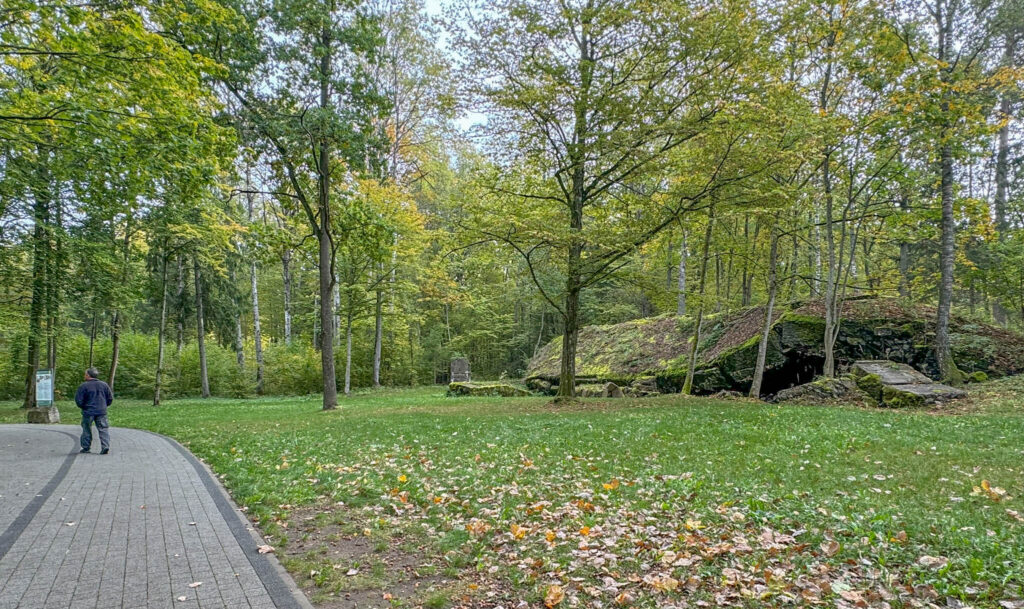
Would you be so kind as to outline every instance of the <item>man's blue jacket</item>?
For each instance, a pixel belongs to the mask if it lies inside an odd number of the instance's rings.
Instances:
[[[103,381],[96,379],[89,379],[80,385],[76,392],[75,401],[78,407],[82,409],[84,415],[98,416],[107,414],[107,409],[113,400],[112,392],[109,386]]]

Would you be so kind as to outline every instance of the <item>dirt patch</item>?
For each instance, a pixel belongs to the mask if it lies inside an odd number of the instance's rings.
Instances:
[[[441,569],[425,555],[414,550],[400,537],[387,538],[368,535],[343,506],[319,505],[292,509],[286,517],[288,542],[278,549],[278,554],[296,582],[317,609],[389,609],[395,602],[412,606],[421,605],[424,600],[451,587],[456,581],[440,575]]]

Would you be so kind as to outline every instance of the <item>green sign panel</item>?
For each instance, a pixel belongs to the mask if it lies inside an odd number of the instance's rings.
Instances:
[[[37,407],[49,407],[54,405],[54,371],[47,369],[36,370],[36,403]]]

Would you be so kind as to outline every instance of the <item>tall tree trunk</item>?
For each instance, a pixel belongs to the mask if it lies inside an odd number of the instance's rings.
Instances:
[[[840,273],[838,265],[834,220],[834,201],[832,189],[830,170],[831,153],[826,151],[822,165],[822,180],[825,199],[825,231],[828,257],[824,301],[824,327],[823,344],[825,359],[823,367],[823,374],[829,378],[835,377],[835,344],[838,334],[839,316],[841,305],[838,296],[838,285]]]
[[[165,251],[163,255],[161,274],[161,310],[160,321],[158,329],[158,349],[154,388],[153,406],[160,406],[163,375],[164,352],[165,346],[165,332],[167,313],[167,255]]]
[[[1000,102],[1000,112],[1003,122],[999,130],[996,163],[996,188],[994,200],[994,212],[997,236],[1000,241],[1004,240],[1009,228],[1007,217],[1007,194],[1009,186],[1009,139],[1011,108],[1011,101],[1008,94],[1004,94]],[[1006,37],[1004,55],[1004,61],[1007,67],[1013,68],[1015,63],[1016,43],[1016,33],[1007,33]],[[992,313],[996,322],[1005,327],[1008,322],[1007,310],[997,297],[993,302]]]
[[[177,274],[177,281],[175,297],[175,301],[177,309],[176,336],[176,353],[180,360],[184,341],[184,300],[185,282],[183,257],[179,255],[176,260]]]
[[[36,408],[36,373],[39,368],[41,352],[40,338],[43,333],[42,321],[46,304],[46,274],[50,247],[49,243],[50,201],[48,190],[51,181],[46,177],[45,170],[41,169],[44,179],[37,184],[33,194],[33,219],[34,223],[33,240],[32,297],[30,306],[27,345],[27,362],[25,392],[23,408]]]
[[[572,170],[571,177],[571,195],[567,201],[570,213],[569,222],[570,241],[567,254],[566,288],[563,313],[564,327],[559,388],[556,399],[576,399],[576,358],[579,328],[580,293],[583,287],[582,283],[583,221],[583,214],[586,201],[586,166],[589,137],[588,95],[593,81],[594,58],[587,17],[577,42],[579,53],[577,65],[580,81],[580,94],[574,101],[574,119],[572,143],[569,149]]]
[[[943,382],[958,384],[962,383],[962,375],[955,363],[951,350],[949,330],[953,291],[955,254],[955,222],[953,206],[953,162],[951,145],[943,144],[941,152],[941,195],[942,205],[939,296],[935,337],[935,351],[940,374]]]
[[[201,394],[201,398],[209,398],[210,396],[207,362],[205,346],[205,324],[202,293],[202,286],[200,269],[198,258],[194,256],[193,260],[194,272],[194,284],[197,326],[197,340],[199,359],[200,372]]]
[[[682,235],[680,249],[680,255],[677,273],[677,316],[684,316],[686,313],[686,273],[687,251],[686,233],[684,229]]]
[[[779,235],[775,226],[773,226],[770,244],[769,261],[768,294],[768,300],[765,310],[765,314],[754,372],[749,397],[758,399],[760,396],[773,317],[773,311],[777,290],[777,267]]]
[[[121,311],[118,309],[114,311],[111,324],[111,338],[112,342],[111,361],[108,379],[108,385],[113,389],[119,363],[120,341],[122,319],[121,318]]]
[[[962,374],[955,364],[950,346],[949,326],[953,294],[955,254],[955,225],[953,188],[954,174],[952,145],[948,140],[951,128],[949,93],[943,93],[948,97],[941,102],[942,118],[940,162],[941,196],[942,213],[941,218],[940,276],[936,329],[935,334],[935,350],[941,381],[953,384],[962,384]],[[953,15],[936,8],[938,31],[938,58],[940,62],[947,62],[949,55],[949,47],[952,43]],[[950,80],[949,68],[942,67],[942,79],[944,83]]]
[[[331,153],[328,135],[321,134],[319,142],[317,175],[318,189],[319,230],[317,236],[319,244],[318,266],[319,270],[320,317],[322,337],[321,357],[323,390],[323,410],[332,410],[337,408],[337,382],[335,370],[331,293],[334,281],[333,270],[334,264],[331,233],[330,186],[330,165]],[[320,108],[325,109],[330,105],[329,84],[332,77],[332,41],[329,29],[325,27],[322,31],[322,45],[327,51],[322,53],[320,69]]]
[[[108,383],[109,387],[113,390],[115,386],[116,373],[119,362],[120,338],[123,321],[123,311],[119,308],[115,310],[111,329],[112,335],[112,355]],[[133,216],[129,213],[126,220],[125,227],[125,233],[122,246],[122,262],[123,266],[121,280],[123,286],[127,286],[129,275],[130,251],[130,241],[132,233],[132,224]]]
[[[291,309],[292,281],[290,265],[291,259],[291,249],[286,249],[282,255],[281,259],[282,263],[282,270],[284,305],[284,337],[286,346],[290,346],[292,342],[292,318]]]
[[[62,259],[62,236],[63,228],[62,207],[58,199],[53,205],[53,225],[47,259],[47,296],[46,300],[47,336],[47,368],[55,373],[57,364],[57,342],[59,330],[59,316],[61,297],[61,275],[60,270]]]
[[[264,391],[264,362],[262,342],[261,323],[259,307],[259,303],[257,273],[257,266],[255,261],[251,261],[250,268],[251,298],[253,314],[254,347],[256,363],[256,391],[258,395],[263,395]]]
[[[351,373],[352,351],[352,335],[353,315],[351,294],[347,293],[346,322],[346,360],[344,374],[344,395],[349,397],[351,390]]]
[[[340,310],[341,306],[340,289],[337,275],[336,272],[333,276],[333,288],[332,292],[333,310],[333,323],[332,327],[336,343],[340,345],[340,340],[341,323]]]
[[[253,318],[254,344],[254,352],[256,363],[256,395],[263,395],[264,391],[264,366],[260,315],[259,304],[257,263],[254,256],[250,263],[250,293]],[[247,194],[247,220],[252,225],[254,218],[254,199],[251,189],[251,166],[247,163],[245,175]]]
[[[698,285],[698,294],[697,313],[688,360],[687,372],[681,393],[685,395],[691,395],[693,383],[705,308],[705,302],[707,269],[710,253],[710,246],[715,216],[714,202],[712,202],[708,210],[708,223],[705,232]]]
[[[383,331],[382,316],[383,294],[380,285],[376,291],[375,312],[375,330],[374,349],[372,367],[372,382],[374,388],[379,388],[381,385],[380,381]]]
[[[94,364],[95,342],[97,331],[97,313],[94,308],[90,334],[89,345],[88,367],[91,368]]]
[[[235,332],[234,349],[236,353],[236,360],[239,370],[244,371],[245,367],[244,342],[240,311],[236,311],[235,316]]]

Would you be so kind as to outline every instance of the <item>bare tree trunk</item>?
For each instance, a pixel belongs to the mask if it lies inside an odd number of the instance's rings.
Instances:
[[[90,333],[89,348],[88,367],[93,367],[94,363],[94,353],[95,341],[97,330],[97,314],[94,309]]]
[[[825,198],[825,231],[828,257],[824,301],[824,329],[823,344],[825,359],[822,373],[828,378],[834,378],[836,370],[835,359],[835,346],[838,336],[842,303],[840,302],[838,286],[841,274],[839,267],[842,254],[837,251],[835,235],[834,201],[831,178],[831,152],[826,150],[822,166],[822,181]]]
[[[153,406],[160,406],[163,375],[163,369],[167,311],[167,254],[165,250],[163,254],[161,273],[161,310],[160,323],[158,329],[158,350],[155,376]]]
[[[954,361],[950,345],[949,326],[953,294],[955,254],[955,220],[953,204],[953,151],[948,139],[951,123],[949,116],[950,103],[948,98],[941,101],[942,118],[940,164],[942,213],[941,218],[940,278],[936,329],[935,334],[935,350],[941,381],[956,385],[963,382],[962,374]],[[938,37],[938,61],[945,62],[949,59],[953,25],[953,16],[948,9],[944,14],[940,6],[936,10]],[[942,82],[949,82],[951,68],[943,67],[941,77]]]
[[[708,209],[708,217],[702,252],[700,275],[698,285],[698,295],[697,312],[688,361],[687,373],[681,393],[687,395],[691,394],[702,328],[705,305],[704,301],[706,290],[707,269],[710,253],[710,246],[714,222],[714,201]]]
[[[256,363],[256,395],[263,395],[264,391],[264,365],[260,314],[259,307],[258,280],[257,264],[254,256],[250,263],[250,293],[253,318],[254,344],[254,352]],[[252,224],[254,217],[254,198],[250,188],[251,180],[251,168],[247,163],[245,176],[246,180],[246,188],[251,191],[246,195],[247,201],[247,221]]]
[[[180,359],[184,341],[184,297],[185,283],[183,263],[183,257],[179,255],[176,260],[177,272],[177,281],[175,303],[178,308],[176,328],[176,353]]]
[[[239,370],[244,371],[245,367],[244,342],[240,311],[235,313],[235,334],[234,349],[236,353],[236,359]]]
[[[379,288],[376,292],[375,313],[375,336],[372,373],[373,379],[373,387],[378,389],[381,385],[380,380],[381,367],[383,329],[382,316],[383,293]]]
[[[779,236],[777,232],[777,228],[773,226],[770,244],[768,288],[768,300],[765,311],[765,315],[751,387],[749,397],[756,398],[760,396],[773,317],[773,311],[777,290],[777,265]]]
[[[257,266],[254,260],[250,266],[251,299],[253,314],[254,346],[256,365],[256,391],[258,395],[263,395],[264,391],[264,362],[262,342],[261,323],[259,307],[259,303],[257,273]]]
[[[935,341],[935,350],[941,378],[945,383],[962,384],[962,375],[954,361],[950,345],[949,326],[952,305],[955,253],[955,222],[953,206],[953,162],[951,145],[944,144],[941,151],[941,190],[942,206],[939,295]]]
[[[39,183],[34,192],[33,218],[34,222],[33,243],[32,297],[29,313],[29,322],[27,342],[27,362],[25,390],[23,408],[36,408],[36,373],[39,368],[40,355],[40,338],[43,332],[42,323],[46,298],[46,274],[49,250],[49,227],[50,205],[49,196],[45,189],[49,188],[49,178]]]
[[[197,326],[197,340],[200,371],[201,393],[201,398],[209,398],[210,394],[206,353],[205,346],[205,326],[200,268],[198,258],[193,258],[194,274],[194,286],[196,306]]]
[[[677,316],[684,316],[686,313],[686,273],[687,251],[686,232],[682,230],[682,235],[680,249],[680,257],[677,272]]]
[[[351,295],[347,295],[346,328],[346,359],[344,375],[344,395],[349,396],[351,391],[351,373],[352,351],[352,336],[353,314],[352,308]]]
[[[114,389],[114,381],[117,377],[118,373],[118,364],[121,359],[121,309],[114,310],[114,318],[111,322],[111,372],[106,384],[110,385],[112,390]]]
[[[281,257],[282,263],[283,292],[284,298],[284,337],[286,346],[290,346],[292,342],[292,324],[291,303],[292,281],[290,266],[291,258],[291,250],[286,249]]]
[[[122,310],[118,309],[115,312],[112,327],[112,356],[108,382],[109,387],[113,390],[115,386],[116,373],[119,362],[119,355],[121,326],[123,322]],[[126,285],[128,281],[130,254],[130,240],[132,233],[132,216],[129,214],[126,221],[122,250],[122,262],[123,266],[122,277],[122,285]]]
[[[337,274],[333,274],[333,288],[332,293],[333,309],[333,323],[332,327],[336,343],[340,345],[341,318],[340,313],[341,304],[340,291]]]
[[[1003,122],[999,130],[996,163],[996,188],[994,200],[994,212],[997,236],[1001,242],[1005,239],[1009,226],[1007,218],[1007,194],[1009,186],[1009,139],[1011,108],[1011,101],[1008,94],[1004,94],[1000,102],[1000,112]],[[1004,60],[1007,67],[1014,68],[1016,48],[1016,38],[1013,32],[1006,34]],[[1007,310],[997,297],[993,302],[992,311],[993,317],[998,324],[1005,327],[1008,322]]]

